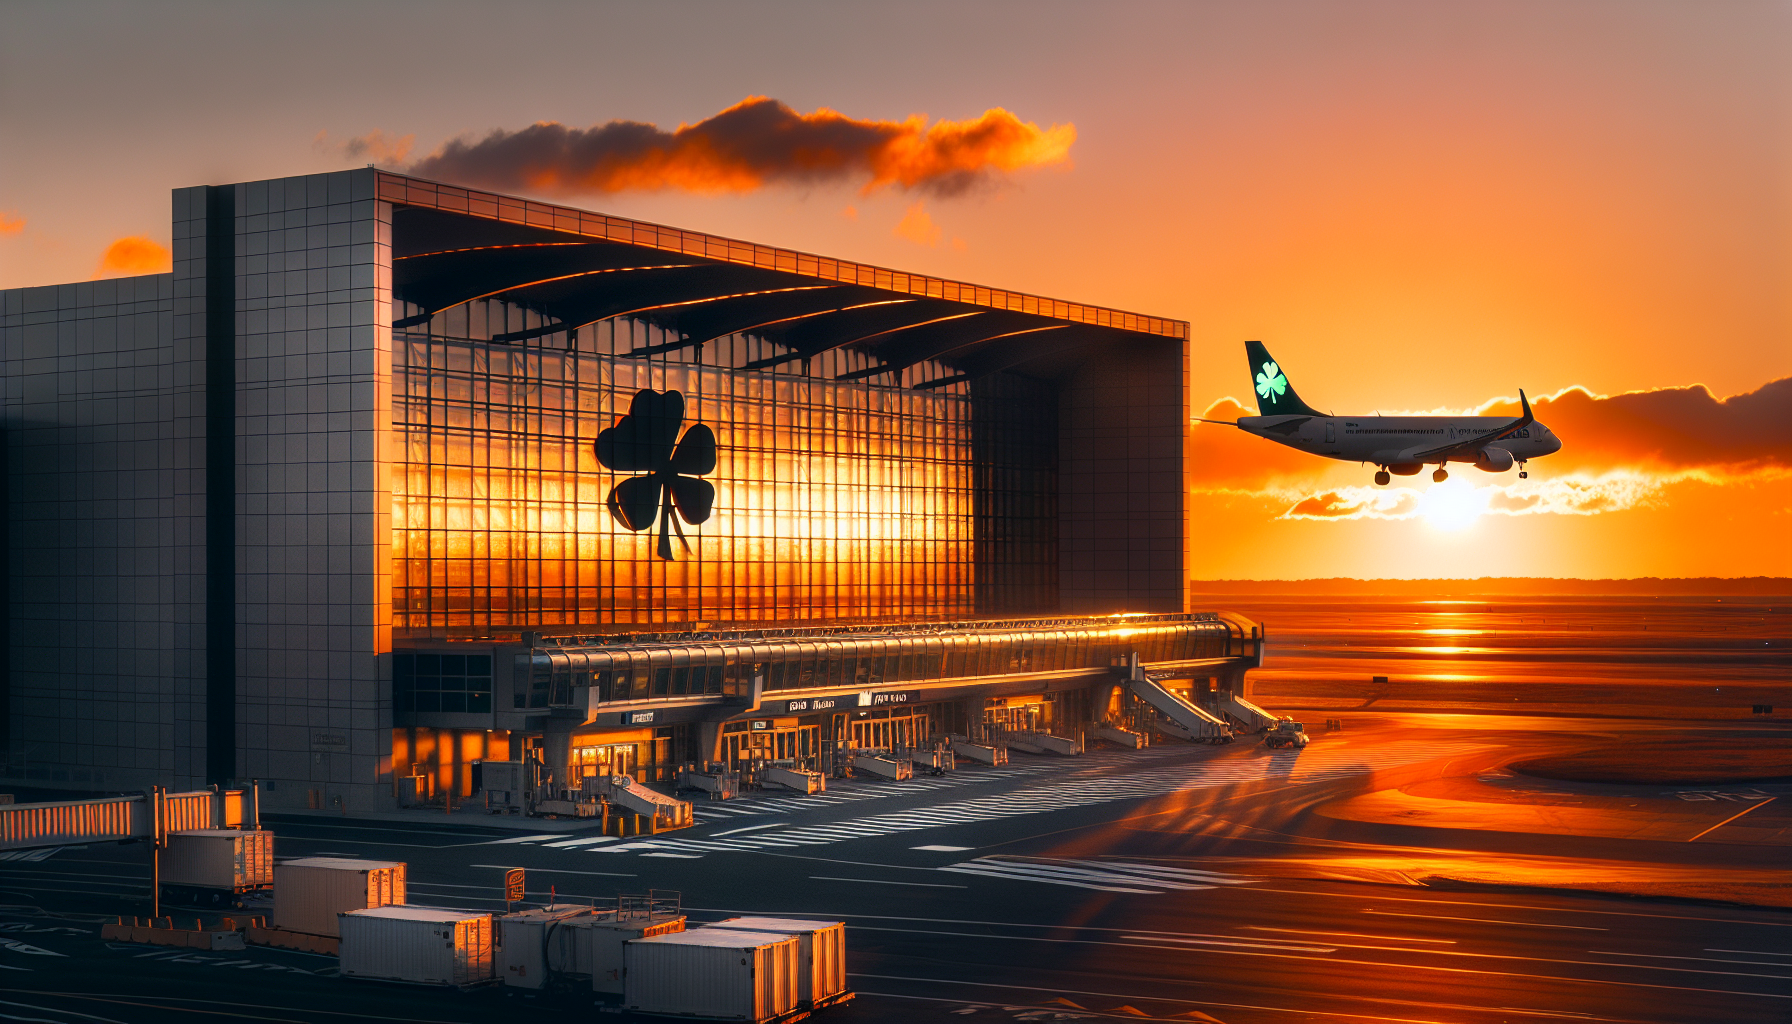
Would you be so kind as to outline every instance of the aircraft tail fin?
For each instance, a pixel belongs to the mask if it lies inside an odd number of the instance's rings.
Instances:
[[[1246,341],[1249,369],[1254,389],[1258,397],[1259,414],[1264,416],[1279,415],[1296,415],[1325,416],[1302,401],[1294,390],[1285,373],[1260,341]]]

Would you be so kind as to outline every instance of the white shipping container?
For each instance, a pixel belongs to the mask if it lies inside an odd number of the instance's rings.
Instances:
[[[844,923],[756,916],[731,918],[705,927],[738,930],[795,934],[800,939],[799,972],[799,1002],[808,1006],[839,995],[846,990],[846,973],[844,947]]]
[[[584,965],[583,972],[591,975],[593,991],[621,995],[625,990],[625,943],[634,939],[679,933],[685,931],[686,919],[682,916],[624,916],[612,911],[569,922],[574,931],[570,937],[577,947],[578,962]]]
[[[759,1022],[772,1019],[797,1009],[799,938],[789,934],[701,928],[694,930],[633,940],[625,944],[626,984],[624,1004],[628,1011],[719,1020]]]
[[[497,977],[507,986],[534,989],[544,988],[553,973],[586,974],[589,967],[573,953],[579,929],[566,927],[570,921],[590,917],[593,913],[592,907],[580,905],[553,905],[500,915],[495,921],[494,940]]]
[[[492,914],[465,910],[398,905],[340,913],[340,974],[347,977],[465,988],[493,981]]]
[[[273,832],[254,830],[207,829],[170,832],[167,846],[161,856],[161,880],[164,885],[227,891],[239,893],[272,885]]]
[[[406,865],[402,862],[373,861],[350,858],[314,857],[278,862],[274,865],[274,910],[271,921],[275,928],[308,934],[338,937],[338,913],[406,903]]]

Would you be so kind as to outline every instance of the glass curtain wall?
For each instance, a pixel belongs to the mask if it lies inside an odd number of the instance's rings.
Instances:
[[[978,613],[976,539],[992,540],[991,528],[974,524],[979,491],[988,505],[990,470],[1005,457],[990,446],[987,409],[973,431],[970,388],[962,383],[934,391],[833,381],[833,375],[865,365],[869,357],[842,348],[786,373],[742,371],[736,365],[782,351],[761,339],[738,335],[652,359],[620,356],[634,348],[676,339],[653,325],[622,319],[524,344],[491,343],[491,335],[540,325],[540,316],[498,301],[480,301],[440,313],[430,325],[394,335],[394,626],[411,634],[549,625],[959,617]],[[641,388],[685,394],[684,431],[701,422],[716,432],[715,512],[701,525],[678,521],[690,551],[673,534],[673,561],[656,557],[660,525],[636,533],[618,524],[605,506],[613,487],[628,477],[600,466],[593,447],[598,432],[617,423]],[[1050,572],[1023,573],[1028,595],[1009,595],[1001,604],[1049,609],[1055,596],[1056,539],[1040,536],[1041,510],[1028,507],[1021,548]],[[1046,467],[1055,450],[1033,430],[998,434],[1028,448],[1014,458],[1032,467]],[[909,371],[937,377],[952,371],[931,363]],[[1038,407],[1041,395],[1021,391],[1014,404]],[[1031,473],[1016,480],[1028,491],[1040,477]]]

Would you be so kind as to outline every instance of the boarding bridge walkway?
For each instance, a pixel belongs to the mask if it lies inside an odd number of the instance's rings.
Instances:
[[[169,794],[159,789],[144,794],[66,801],[0,805],[0,851],[15,851],[138,839],[153,839],[160,843],[172,831],[259,827],[257,790],[223,790],[215,789]]]
[[[1145,674],[1134,655],[1126,684],[1134,694],[1158,712],[1166,720],[1154,723],[1155,727],[1171,735],[1186,739],[1210,742],[1228,742],[1232,735],[1231,727],[1222,719],[1178,696]]]

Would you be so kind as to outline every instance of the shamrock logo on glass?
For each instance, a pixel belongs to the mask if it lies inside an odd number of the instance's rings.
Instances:
[[[660,522],[658,556],[672,561],[671,531],[675,530],[687,554],[691,551],[679,521],[695,525],[705,522],[711,514],[715,497],[714,485],[697,477],[713,472],[717,465],[717,445],[714,432],[707,425],[695,424],[679,439],[685,408],[684,396],[678,391],[657,392],[646,388],[635,394],[628,413],[598,435],[595,445],[598,461],[615,472],[644,474],[619,481],[612,489],[606,503],[616,521],[631,531],[643,531]]]
[[[1266,398],[1273,403],[1286,391],[1288,386],[1286,377],[1281,373],[1277,364],[1272,361],[1262,364],[1262,371],[1256,376],[1256,390],[1260,397]]]

